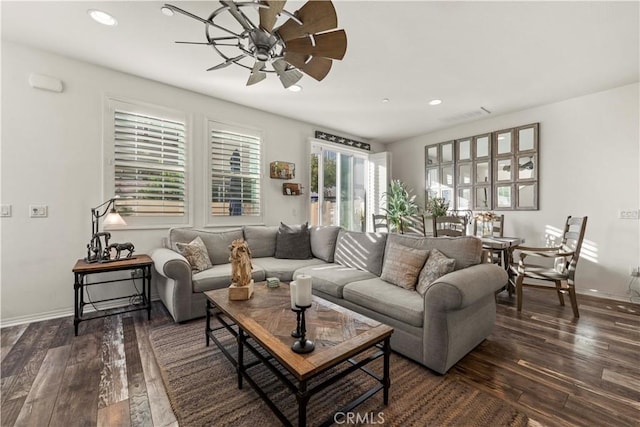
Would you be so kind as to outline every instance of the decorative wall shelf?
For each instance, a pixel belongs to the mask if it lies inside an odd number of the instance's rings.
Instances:
[[[286,195],[293,196],[302,195],[302,188],[301,184],[297,183],[283,183],[283,194]]]
[[[270,178],[275,179],[291,179],[295,178],[295,163],[286,162],[280,161],[275,161],[270,163]]]

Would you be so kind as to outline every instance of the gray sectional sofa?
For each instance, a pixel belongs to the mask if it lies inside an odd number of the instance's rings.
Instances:
[[[440,373],[444,373],[488,336],[494,328],[496,311],[494,293],[507,282],[506,272],[496,265],[482,262],[482,242],[475,237],[441,238],[407,236],[395,234],[351,232],[335,227],[312,227],[310,231],[310,246],[312,257],[308,259],[287,259],[275,258],[278,227],[251,226],[236,230],[216,232],[190,229],[170,229],[167,247],[154,250],[151,254],[156,271],[155,278],[160,298],[177,323],[202,316],[206,313],[204,291],[228,287],[230,282],[229,246],[234,239],[245,239],[252,251],[253,277],[256,282],[269,277],[277,277],[283,281],[290,281],[302,273],[312,276],[313,294],[394,327],[395,331],[391,339],[392,349]],[[388,247],[393,244],[421,251],[436,249],[449,258],[455,259],[455,270],[441,277],[423,289],[424,295],[412,290],[406,289],[381,279]],[[198,235],[205,244],[214,267],[194,274],[186,259],[173,249],[176,242],[189,243]]]

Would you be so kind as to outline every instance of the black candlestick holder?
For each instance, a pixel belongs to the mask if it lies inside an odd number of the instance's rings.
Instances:
[[[300,338],[301,334],[301,309],[298,309],[296,305],[296,308],[292,308],[292,311],[296,313],[296,329],[291,332],[291,336],[295,338]]]
[[[297,313],[297,322],[296,333],[299,332],[299,339],[293,343],[292,347],[291,347],[294,352],[301,354],[310,353],[315,349],[315,344],[311,341],[306,339],[306,333],[305,310],[311,307],[311,305],[305,306],[301,306],[295,305],[299,310]]]

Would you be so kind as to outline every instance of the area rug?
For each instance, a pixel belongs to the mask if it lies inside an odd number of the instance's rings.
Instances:
[[[277,426],[282,424],[246,381],[242,390],[238,389],[235,369],[212,341],[210,348],[205,346],[204,319],[183,324],[170,324],[154,327],[150,333],[150,339],[172,407],[180,426]],[[381,391],[355,409],[351,420],[363,425],[416,426],[527,426],[527,416],[505,402],[487,394],[449,376],[439,376],[416,363],[396,354],[391,354],[391,378],[390,401],[388,406],[383,405]],[[321,423],[335,411],[372,386],[373,380],[365,374],[358,371],[311,398],[308,409],[308,423],[312,426]],[[261,366],[252,368],[252,374],[280,409],[295,425],[297,421],[297,408],[295,399],[267,368]],[[226,331],[220,331],[220,338],[231,351],[235,351],[235,340]],[[381,359],[370,364],[375,371],[381,372]],[[341,424],[353,424],[341,420]]]

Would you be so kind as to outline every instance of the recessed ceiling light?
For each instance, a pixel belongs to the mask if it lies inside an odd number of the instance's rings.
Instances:
[[[87,12],[92,19],[101,24],[109,26],[117,26],[117,21],[114,17],[107,13],[99,10],[91,9],[87,11]]]
[[[165,6],[161,8],[162,13],[167,16],[172,16],[174,15],[174,11],[168,7]]]
[[[302,87],[296,84],[295,84],[291,86],[287,89],[293,92],[298,92],[302,91]]]
[[[429,105],[433,106],[438,105],[442,103],[442,100],[438,99],[434,99],[430,101],[429,100]]]
[[[391,101],[387,98],[384,98],[380,101],[383,103],[388,103]]]

